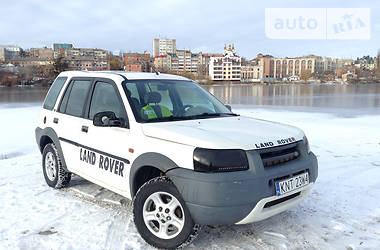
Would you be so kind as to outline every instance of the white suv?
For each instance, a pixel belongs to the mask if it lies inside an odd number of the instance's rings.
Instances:
[[[51,87],[43,105],[36,130],[36,141],[43,155],[42,164],[45,180],[50,187],[59,188],[67,186],[73,173],[128,198],[133,200],[134,222],[142,237],[152,246],[160,248],[177,248],[185,245],[195,238],[199,225],[226,224],[244,224],[262,220],[279,213],[298,203],[306,195],[317,178],[318,170],[316,157],[310,150],[306,137],[300,129],[287,125],[239,116],[193,81],[179,76],[155,73],[105,72],[87,72],[75,71],[61,73]]]

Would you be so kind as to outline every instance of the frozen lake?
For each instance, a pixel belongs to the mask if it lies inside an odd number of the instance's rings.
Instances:
[[[282,84],[260,85],[246,85],[241,84],[237,85],[222,85],[204,86],[207,90],[225,103],[229,103],[238,108],[252,108],[263,107],[273,109],[284,109],[285,106],[287,110],[296,111],[305,111],[312,112],[333,113],[338,115],[347,116],[366,114],[380,114],[380,84],[367,84],[343,85],[337,84],[333,85],[311,84]]]
[[[236,108],[253,108],[264,107],[270,109],[284,109],[294,111],[302,111],[328,113],[332,113],[342,116],[348,116],[380,114],[380,84],[366,84],[344,85],[337,84],[333,85],[311,84],[282,84],[260,85],[233,84],[235,85],[219,85],[205,86],[203,87],[224,102],[232,105]],[[0,87],[0,107],[10,107],[31,106],[40,105],[49,89],[41,87],[16,87],[12,88]]]

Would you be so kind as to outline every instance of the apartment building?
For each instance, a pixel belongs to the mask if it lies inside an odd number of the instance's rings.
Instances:
[[[34,58],[40,58],[40,59],[44,58],[49,59],[53,59],[54,57],[54,51],[52,49],[45,47],[41,48],[31,48],[29,51],[29,57]]]
[[[67,50],[74,49],[73,44],[63,43],[55,43],[53,44],[54,58],[57,58],[59,56],[65,56],[65,51]]]
[[[147,51],[143,53],[124,53],[123,55],[123,59],[125,67],[125,71],[142,72],[151,72],[150,63],[150,59],[151,61],[150,55]]]
[[[72,48],[70,49],[64,50],[64,56],[68,63],[69,69],[74,70],[107,70],[108,66],[107,51],[101,49],[83,48]]]
[[[198,71],[198,66],[200,63],[199,54],[194,54],[189,50],[177,50],[174,57],[172,59],[172,70],[180,71],[184,71],[188,72],[195,73]]]
[[[246,66],[241,66],[241,79],[262,79],[263,77],[263,65],[244,65]]]
[[[170,53],[174,54],[175,52],[176,54],[176,39],[165,39],[157,38],[153,40],[153,57],[155,58],[156,56],[163,55]]]
[[[172,58],[175,57],[175,54],[170,53],[170,54],[163,55],[159,55],[154,57],[154,65],[157,70],[162,72],[166,72],[170,70],[171,70],[172,66]],[[177,63],[178,65],[178,62]]]
[[[21,49],[22,51],[21,47],[17,46],[9,45],[1,46],[0,44],[0,62],[8,62],[19,57],[20,55]]]
[[[201,52],[197,53],[193,53],[189,50],[176,50],[176,53],[168,53],[164,55],[154,56],[154,64],[157,69],[164,72],[170,71],[179,72],[190,72],[195,74],[204,75],[208,75],[209,71],[209,64],[211,56],[222,56],[222,54],[204,54]]]
[[[209,66],[209,73],[210,79],[216,81],[220,80],[229,81],[240,81],[241,77],[241,57],[236,55],[234,46],[233,44],[228,46],[228,48],[224,45],[224,51],[223,56],[217,57],[210,57]]]
[[[324,57],[312,55],[307,56],[303,57],[287,58],[276,58],[269,55],[258,54],[256,61],[261,63],[263,67],[263,78],[276,78],[280,79],[285,77],[296,76],[300,77],[303,72],[307,71],[312,74],[314,73],[333,72],[337,69],[341,68],[347,64],[351,64],[352,60],[334,59],[328,57]]]

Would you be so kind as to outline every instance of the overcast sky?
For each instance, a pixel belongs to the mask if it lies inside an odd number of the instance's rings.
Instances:
[[[380,5],[378,1],[362,0],[329,1],[324,0],[250,1],[231,0],[225,1],[190,0],[186,1],[174,0],[129,1],[125,0],[108,0],[104,1],[82,0],[44,0],[18,0],[0,4],[0,45],[14,44],[25,48],[46,46],[51,47],[53,43],[60,42],[72,43],[76,47],[93,47],[106,49],[115,52],[120,50],[126,52],[141,52],[145,50],[152,51],[152,39],[158,37],[177,38],[177,49],[190,49],[195,52],[199,51],[216,53],[222,51],[224,43],[234,43],[238,54],[250,58],[255,57],[258,53],[271,54],[275,56],[299,56],[313,54],[335,57],[355,58],[367,54],[375,56],[380,48],[380,13]],[[268,39],[265,34],[265,8],[286,8],[371,8],[371,38],[367,40],[294,40]]]

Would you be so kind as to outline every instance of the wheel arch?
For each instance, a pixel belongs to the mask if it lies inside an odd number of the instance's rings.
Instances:
[[[41,153],[46,145],[49,143],[53,143],[56,147],[60,157],[64,170],[68,171],[67,169],[65,160],[63,152],[60,143],[59,138],[53,128],[49,127],[42,129],[38,127],[37,127],[35,132],[36,134],[36,139]]]
[[[158,177],[164,175],[168,171],[175,168],[178,168],[178,165],[173,161],[167,157],[161,154],[152,152],[147,152],[137,157],[132,164],[130,172],[129,181],[131,196],[133,198],[137,192],[140,187],[147,181],[153,178]]]
[[[54,143],[52,139],[48,136],[47,135],[43,135],[40,140],[39,147],[41,154],[43,151],[43,150],[47,144],[52,143]]]

